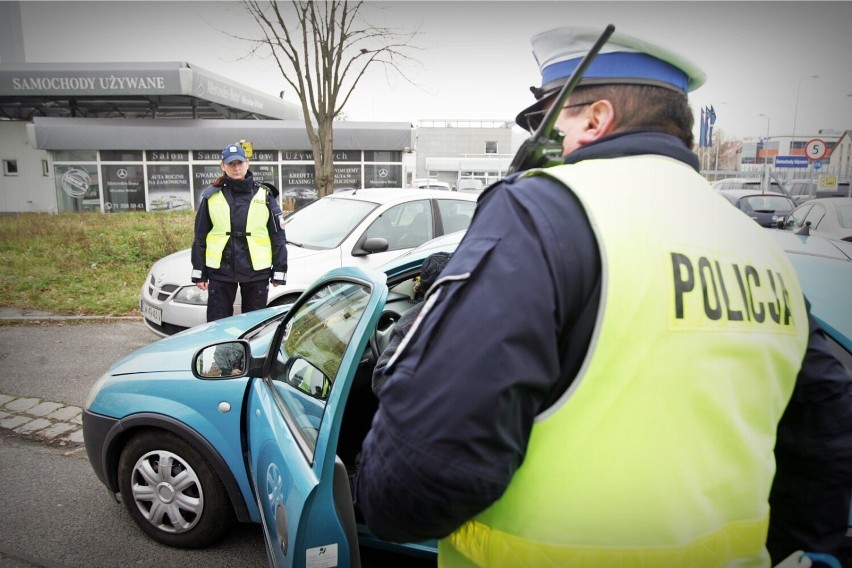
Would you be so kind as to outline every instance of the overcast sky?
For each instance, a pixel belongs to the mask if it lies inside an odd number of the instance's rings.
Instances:
[[[661,44],[695,61],[708,75],[706,84],[689,95],[697,122],[702,106],[715,106],[718,127],[729,137],[762,137],[792,134],[794,125],[798,136],[815,135],[821,130],[852,130],[852,2],[674,2],[472,1],[371,1],[364,13],[374,24],[420,32],[414,43],[422,49],[411,54],[420,62],[405,69],[416,85],[378,71],[367,76],[344,109],[350,120],[416,122],[433,119],[511,119],[533,99],[527,87],[540,84],[539,70],[532,55],[529,40],[535,33],[563,25],[616,26],[616,31],[635,35]],[[229,36],[227,31],[245,32],[249,17],[242,6],[228,2],[179,1],[165,2],[112,1],[30,2],[20,3],[27,63],[185,61],[275,96],[283,89],[287,100],[298,102],[272,60],[246,56],[248,45]]]

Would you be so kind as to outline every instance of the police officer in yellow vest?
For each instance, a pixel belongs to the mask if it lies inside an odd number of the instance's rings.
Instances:
[[[563,567],[586,566],[667,567],[766,566],[799,549],[833,553],[846,530],[852,475],[852,379],[831,352],[824,334],[810,317],[795,271],[770,234],[711,190],[692,151],[694,118],[686,94],[704,82],[704,74],[686,59],[659,46],[615,32],[560,111],[557,126],[564,134],[564,165],[512,175],[484,191],[469,230],[437,282],[396,360],[389,367],[372,427],[363,445],[355,501],[375,534],[396,542],[439,538],[439,566]],[[518,116],[517,123],[532,129],[601,31],[574,27],[548,31],[533,37],[533,51],[543,74],[537,102]]]
[[[208,291],[207,320],[211,321],[232,316],[238,286],[241,294],[241,312],[248,312],[266,307],[269,282],[276,286],[286,282],[287,260],[285,233],[281,221],[282,213],[277,200],[277,191],[272,185],[257,183],[254,179],[244,147],[236,142],[223,148],[220,166],[224,174],[203,190],[195,220],[195,236],[192,249],[192,280],[200,288]]]

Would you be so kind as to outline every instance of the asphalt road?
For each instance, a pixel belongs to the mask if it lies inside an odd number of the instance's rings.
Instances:
[[[114,501],[94,474],[87,460],[80,431],[69,430],[50,440],[42,434],[51,428],[35,429],[26,426],[45,421],[79,427],[79,414],[92,384],[119,358],[159,339],[138,319],[75,322],[36,317],[24,323],[0,325],[0,506],[4,518],[0,532],[0,566],[12,568],[48,567],[52,568],[136,566],[181,567],[259,567],[268,565],[259,525],[238,525],[226,539],[205,550],[180,550],[162,546],[146,537],[136,526],[121,504]],[[364,568],[434,568],[435,562],[364,549],[361,556]],[[0,312],[0,321],[9,316]]]

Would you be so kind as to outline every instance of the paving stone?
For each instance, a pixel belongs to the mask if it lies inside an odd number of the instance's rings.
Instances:
[[[30,421],[14,429],[16,432],[24,434],[36,432],[45,428],[51,425],[51,421],[41,418],[36,419],[32,419],[26,418]]]
[[[41,399],[35,398],[18,398],[6,404],[5,408],[14,412],[26,412],[35,407],[42,402]]]
[[[82,409],[76,406],[62,406],[62,407],[48,415],[47,418],[54,420],[68,422],[81,415]]]
[[[13,415],[4,411],[0,410],[0,421],[4,420],[12,416]]]
[[[64,438],[63,439],[71,442],[80,444],[84,443],[83,433],[82,429],[78,429],[73,432]]]
[[[63,407],[63,405],[59,403],[53,402],[43,402],[30,409],[27,413],[33,416],[46,416],[54,412]]]
[[[82,409],[77,408],[80,413],[74,418],[69,421],[71,422],[80,425],[82,425]]]
[[[0,394],[0,406],[4,405],[15,398],[15,397],[10,396],[8,395]]]
[[[77,429],[76,425],[65,422],[57,422],[39,432],[39,436],[49,439],[52,439],[63,434],[67,433],[71,430]]]
[[[33,419],[25,416],[12,416],[4,420],[0,420],[0,428],[11,429],[9,430],[15,429],[29,422]]]

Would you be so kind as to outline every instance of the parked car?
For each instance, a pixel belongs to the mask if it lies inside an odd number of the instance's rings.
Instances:
[[[485,185],[483,181],[479,179],[462,178],[458,180],[456,190],[460,192],[465,192],[477,194],[481,193],[485,189]]]
[[[816,235],[827,238],[848,241],[852,242],[852,197],[831,197],[833,198],[815,199],[807,201],[793,210],[779,226],[785,230]]]
[[[727,178],[714,181],[711,185],[715,191],[734,189],[742,189],[746,184],[751,185],[755,184],[760,185],[760,179],[756,178]]]
[[[449,183],[445,182],[437,181],[426,181],[416,185],[416,189],[434,189],[447,191],[451,191],[452,189]]]
[[[292,303],[312,281],[331,268],[348,265],[375,268],[437,236],[467,228],[476,206],[476,195],[445,191],[390,188],[377,188],[342,192],[323,197],[285,217],[288,255],[287,284],[269,288],[268,305],[281,305]],[[191,282],[190,249],[185,249],[164,257],[155,263],[148,274],[140,292],[140,310],[148,327],[158,335],[165,336],[206,322],[207,293]],[[240,313],[239,294],[234,313]]]
[[[761,178],[729,178],[713,182],[711,186],[714,190],[719,192],[731,190],[737,190],[748,189],[757,192],[763,192],[764,188],[764,184]],[[768,183],[767,191],[789,196],[786,184],[782,185],[777,181],[773,179]]]
[[[353,267],[335,268],[313,283],[292,306],[268,308],[208,323],[150,344],[116,362],[91,388],[82,419],[86,451],[96,476],[120,500],[137,526],[152,539],[172,547],[205,548],[227,532],[235,520],[263,524],[271,566],[355,566],[360,546],[372,546],[420,556],[435,557],[436,541],[398,545],[378,540],[360,521],[353,506],[348,477],[378,403],[372,391],[372,370],[396,320],[415,305],[414,287],[424,257],[439,250],[454,250],[460,234],[438,239],[392,262],[381,272]],[[323,549],[327,564],[316,560]]]
[[[836,197],[852,197],[852,188],[848,181],[842,181],[836,184],[836,186],[830,189],[820,189],[817,180],[809,179],[795,179],[785,184],[789,188],[790,196],[798,206],[810,200],[814,199]]]
[[[729,189],[718,191],[732,204],[764,227],[775,227],[794,209],[795,205],[793,201],[783,194],[771,192],[762,193],[751,189]]]
[[[772,231],[773,236],[786,252],[793,264],[806,295],[811,304],[811,312],[824,329],[834,344],[835,351],[848,369],[852,372],[852,295],[849,291],[849,282],[852,282],[852,242],[824,238],[817,235],[803,235],[788,231]],[[850,511],[850,538],[852,538],[852,509]]]
[[[91,388],[82,418],[86,452],[95,474],[122,503],[141,530],[158,542],[177,547],[202,547],[216,541],[236,520],[263,524],[270,566],[356,565],[361,546],[374,546],[429,557],[436,555],[436,541],[401,544],[380,541],[362,522],[353,506],[348,475],[378,404],[371,390],[372,368],[397,319],[414,305],[413,285],[423,258],[439,250],[452,252],[462,237],[464,231],[438,238],[388,263],[383,273],[352,267],[338,268],[322,276],[291,306],[264,309],[209,323],[148,345],[116,362]],[[852,244],[782,231],[771,231],[791,259],[811,303],[813,314],[825,329],[843,362],[852,372],[852,307],[847,288],[852,278]]]
[[[411,182],[411,187],[417,189],[435,189],[449,191],[453,189],[449,183],[440,181],[435,178],[416,178]]]

